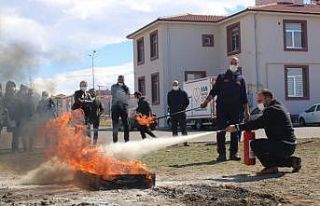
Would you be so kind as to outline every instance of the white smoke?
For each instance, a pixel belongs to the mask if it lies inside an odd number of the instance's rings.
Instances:
[[[213,132],[208,132],[204,133],[192,135],[179,137],[174,138],[172,137],[165,137],[159,138],[147,139],[140,141],[132,141],[125,143],[120,143],[112,144],[105,146],[104,150],[105,150],[106,155],[110,156],[116,159],[125,160],[136,160],[140,158],[142,156],[151,152],[166,148],[166,147],[174,145],[188,141],[192,139],[202,137],[208,135],[213,134]]]
[[[73,180],[73,173],[71,169],[68,165],[61,162],[56,159],[58,158],[54,158],[44,163],[37,168],[33,170],[30,171],[20,179],[20,184],[29,185],[34,185],[32,184],[41,185],[46,185],[51,184],[60,183]]]

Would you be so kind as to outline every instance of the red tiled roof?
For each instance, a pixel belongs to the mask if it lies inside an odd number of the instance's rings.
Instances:
[[[144,29],[152,25],[157,22],[161,21],[165,21],[188,22],[198,22],[217,23],[226,19],[228,19],[249,11],[271,12],[288,13],[313,14],[320,15],[320,5],[318,4],[306,4],[302,5],[286,4],[280,4],[274,3],[276,4],[271,4],[259,6],[250,7],[244,10],[234,14],[230,16],[226,16],[204,15],[198,15],[188,14],[176,16],[159,18],[131,34],[126,37],[130,38]]]
[[[248,10],[255,11],[278,12],[297,13],[308,14],[320,14],[320,5],[314,4],[295,5],[293,4],[270,4],[268,5],[259,6],[253,7],[249,7]]]
[[[163,17],[158,19],[158,20],[163,21],[174,21],[191,22],[217,22],[225,18],[226,18],[226,16],[222,16],[208,15],[200,15],[187,14],[183,15],[168,17]]]

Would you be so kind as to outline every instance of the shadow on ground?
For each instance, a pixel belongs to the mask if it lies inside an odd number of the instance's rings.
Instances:
[[[176,165],[178,164],[173,165],[169,165],[169,167],[178,168],[192,167],[195,166],[211,165],[219,164],[220,163],[223,163],[215,160],[209,160],[211,161],[200,162],[194,163],[184,164]]]
[[[222,176],[222,178],[210,178],[205,180],[207,180],[216,181],[214,182],[232,183],[236,183],[251,182],[255,182],[262,181],[267,179],[271,179],[283,177],[284,175],[288,173],[289,172],[281,172],[277,174],[264,175],[262,176],[253,176],[249,174],[242,174],[226,176]]]

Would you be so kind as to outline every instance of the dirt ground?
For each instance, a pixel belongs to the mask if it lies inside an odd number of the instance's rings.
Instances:
[[[293,174],[289,168],[281,169],[281,174],[259,177],[253,175],[262,168],[259,163],[255,166],[248,167],[239,162],[230,161],[219,163],[213,161],[216,157],[215,145],[207,145],[203,143],[195,143],[188,147],[179,145],[147,155],[140,160],[149,166],[157,175],[157,181],[155,189],[139,190],[135,189],[131,190],[89,191],[79,188],[71,181],[53,185],[20,185],[19,181],[22,175],[28,171],[38,167],[45,159],[41,151],[13,154],[6,150],[0,150],[0,205],[128,205],[192,205],[196,206],[211,205],[320,205],[320,174],[319,169],[320,157],[320,138],[300,140],[296,154],[303,158],[303,169],[298,173]]]

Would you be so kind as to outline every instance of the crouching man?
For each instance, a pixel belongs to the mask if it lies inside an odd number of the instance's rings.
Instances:
[[[243,124],[229,125],[226,130],[231,133],[246,130],[254,130],[264,128],[267,138],[268,139],[257,139],[252,141],[250,145],[252,150],[262,164],[266,168],[256,174],[258,175],[273,174],[278,173],[278,167],[292,167],[294,172],[298,172],[301,168],[301,158],[293,156],[296,148],[296,139],[290,117],[285,107],[280,104],[277,100],[273,99],[273,95],[271,91],[267,90],[262,90],[257,93],[256,98],[258,105],[263,111],[263,115],[257,119]]]

